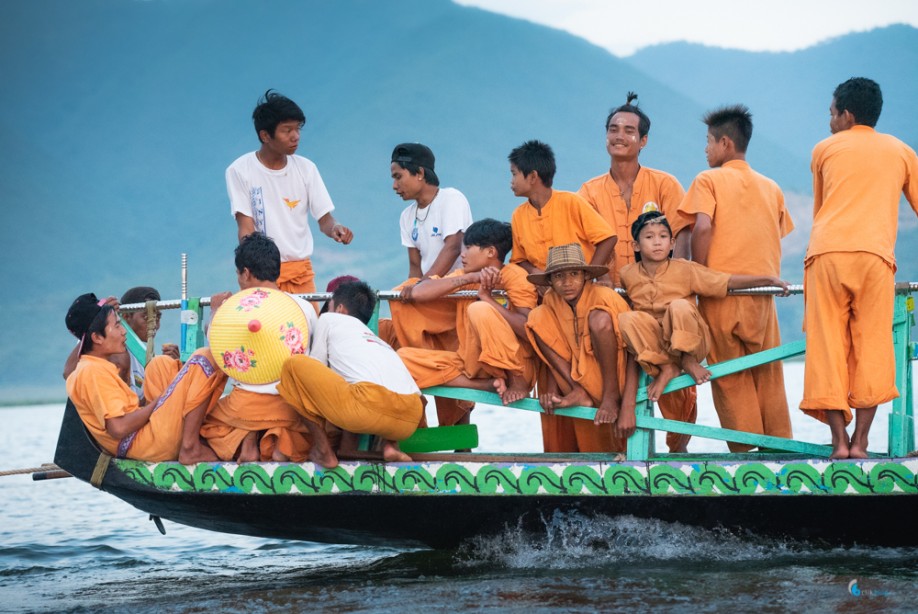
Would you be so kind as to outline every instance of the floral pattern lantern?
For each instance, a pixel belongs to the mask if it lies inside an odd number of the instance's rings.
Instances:
[[[214,315],[208,334],[211,351],[218,365],[229,376],[246,384],[268,384],[279,380],[282,365],[286,359],[293,355],[306,353],[309,338],[308,321],[296,301],[280,290],[257,287],[241,291],[228,298]]]

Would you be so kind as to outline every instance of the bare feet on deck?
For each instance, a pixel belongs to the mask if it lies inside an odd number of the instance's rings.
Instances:
[[[495,390],[500,397],[504,405],[508,405],[512,403],[528,397],[530,392],[530,388],[527,381],[521,375],[509,374],[507,380],[500,378],[493,379],[493,386]]]
[[[668,363],[660,366],[660,372],[647,388],[647,395],[649,400],[656,403],[662,395],[666,387],[671,380],[679,374],[679,368],[674,364]]]
[[[220,460],[216,454],[210,447],[203,443],[198,443],[197,445],[183,446],[180,450],[178,460],[182,465],[189,465],[204,462],[212,462]]]
[[[861,440],[856,440],[853,435],[849,447],[849,453],[847,458],[858,459],[868,459],[867,449],[868,443],[866,436]]]
[[[383,458],[386,462],[411,462],[412,460],[410,456],[400,450],[397,442],[392,440],[383,440],[382,450]]]
[[[309,461],[322,467],[327,469],[331,469],[337,467],[339,463],[338,459],[331,447],[329,440],[325,438],[314,437],[307,457]]]
[[[709,382],[711,377],[711,372],[700,364],[692,355],[684,352],[681,365],[684,371],[692,377],[696,384],[703,384]]]
[[[257,442],[257,433],[253,432],[249,432],[244,438],[240,446],[240,450],[237,458],[237,462],[241,463],[256,462],[260,461],[260,451]]]

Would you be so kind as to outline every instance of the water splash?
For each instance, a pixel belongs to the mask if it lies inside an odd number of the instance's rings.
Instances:
[[[578,512],[555,511],[551,516],[542,518],[543,531],[533,532],[523,529],[522,524],[507,528],[497,536],[477,537],[463,545],[457,552],[457,562],[466,566],[495,565],[518,569],[572,569],[640,562],[687,562],[727,563],[741,561],[762,561],[795,555],[812,546],[788,540],[762,539],[721,529],[706,529],[653,519],[646,519],[629,516],[588,515]]]

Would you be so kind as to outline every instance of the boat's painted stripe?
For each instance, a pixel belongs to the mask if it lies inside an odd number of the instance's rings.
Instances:
[[[677,496],[798,495],[918,495],[918,458],[892,460],[754,462],[636,463],[589,462],[581,463],[452,463],[446,462],[400,463],[344,462],[335,469],[327,470],[309,463],[254,463],[250,464],[208,463],[186,466],[174,462],[152,463],[122,459],[113,462],[121,471],[138,483],[163,491],[292,495],[327,495],[350,492],[359,493],[455,496],[482,495],[511,496],[542,495],[611,496],[673,495]]]

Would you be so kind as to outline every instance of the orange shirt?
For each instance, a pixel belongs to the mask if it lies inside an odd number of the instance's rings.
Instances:
[[[867,126],[857,125],[837,133],[817,144],[813,151],[811,168],[814,180],[814,219],[806,259],[828,252],[866,252],[875,254],[895,266],[894,250],[898,225],[898,203],[903,192],[914,211],[918,214],[918,157],[912,149],[893,136],[879,133]]]
[[[82,355],[76,368],[66,380],[67,394],[74,404],[82,420],[96,441],[107,451],[112,454],[116,453],[120,440],[112,437],[105,429],[105,420],[111,418],[117,418],[139,409],[139,401],[137,396],[119,376],[117,367],[107,360],[89,355]]]
[[[584,200],[572,192],[553,190],[551,197],[540,211],[527,202],[517,207],[512,216],[511,222],[513,241],[512,253],[510,261],[515,264],[525,261],[542,270],[546,267],[549,247],[573,243],[580,243],[585,258],[589,263],[595,252],[595,245],[604,240],[615,235],[611,226]]]
[[[736,274],[780,276],[781,260],[781,239],[795,227],[785,205],[783,193],[774,181],[756,172],[743,160],[730,160],[720,167],[701,172],[692,183],[670,224],[675,235],[683,228],[694,226],[696,214],[703,213],[712,219],[711,240],[706,266],[716,270]]]
[[[631,225],[641,213],[655,210],[663,212],[669,219],[673,216],[683,197],[684,191],[681,185],[675,177],[662,171],[641,166],[632,188],[631,205],[630,209],[621,195],[621,191],[609,172],[585,182],[577,192],[614,228],[618,238],[615,249],[613,282],[620,286],[620,278],[618,272],[622,267],[635,262],[631,231]]]
[[[669,304],[676,299],[695,299],[696,295],[711,297],[723,297],[727,295],[729,274],[713,270],[694,262],[681,259],[670,259],[666,264],[658,268],[654,276],[650,276],[640,263],[629,265],[621,271],[622,284],[627,291],[634,310],[649,313],[661,321]]]

